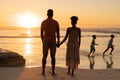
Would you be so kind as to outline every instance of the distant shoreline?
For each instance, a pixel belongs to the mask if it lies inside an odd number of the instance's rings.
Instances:
[[[81,29],[82,32],[91,32],[104,33],[109,33],[110,35],[113,34],[120,34],[120,28],[104,28],[106,29],[102,28],[90,28],[92,29],[88,28],[90,29]],[[31,36],[27,35],[28,34],[23,32],[22,34],[22,31],[23,30],[27,30],[29,29],[20,29],[21,33],[21,34],[15,35],[16,36],[12,35],[14,36],[10,35],[11,36],[6,35],[2,36],[1,34],[0,38],[40,38],[40,36],[38,35],[29,35]],[[9,30],[7,31],[11,30],[10,31],[14,30],[18,30],[19,32],[19,29],[4,29],[0,30],[0,31],[5,30]],[[99,37],[109,37],[109,35],[96,35]],[[34,30],[32,31],[36,30],[40,30],[37,28],[33,29],[30,29],[31,31]],[[92,36],[88,34],[87,36],[83,36],[82,34],[82,37],[87,37]],[[66,31],[65,27],[64,29],[60,29],[60,31]],[[60,37],[65,37],[63,35]],[[62,35],[62,32],[61,33]],[[65,36],[65,33],[64,34]]]

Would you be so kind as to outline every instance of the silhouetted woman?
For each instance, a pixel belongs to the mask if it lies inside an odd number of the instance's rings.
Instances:
[[[65,37],[61,42],[60,45],[66,41],[68,39],[67,47],[66,56],[66,66],[68,66],[68,74],[70,74],[70,70],[72,69],[72,71],[71,75],[73,76],[74,74],[74,70],[78,68],[78,64],[80,63],[79,53],[81,38],[81,29],[76,27],[77,22],[78,18],[79,17],[73,16],[72,15],[71,20],[72,27],[67,28],[67,31]]]

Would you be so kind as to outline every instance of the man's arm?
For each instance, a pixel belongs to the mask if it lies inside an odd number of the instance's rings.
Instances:
[[[41,36],[41,40],[43,41],[43,30],[44,32],[43,28],[43,24],[41,24],[41,31],[40,29],[41,33],[40,32]]]
[[[60,31],[59,26],[58,24],[57,33],[57,45],[60,41]]]

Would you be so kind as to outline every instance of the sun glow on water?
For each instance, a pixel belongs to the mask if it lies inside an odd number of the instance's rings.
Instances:
[[[28,38],[24,41],[26,41],[25,47],[25,51],[26,55],[29,55],[33,53],[31,53],[32,51],[32,47],[31,42],[31,38]]]

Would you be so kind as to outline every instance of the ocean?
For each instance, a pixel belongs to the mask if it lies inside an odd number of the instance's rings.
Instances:
[[[82,35],[81,39],[80,54],[80,64],[78,68],[87,69],[102,69],[111,68],[120,69],[120,33],[120,29],[116,29],[112,28],[114,29],[90,29],[92,30],[83,29],[81,33]],[[40,30],[38,29],[24,29],[26,30],[20,29],[1,29],[0,32],[0,48],[16,52],[23,56],[26,59],[26,63],[25,67],[37,67],[41,66],[42,54],[42,44],[40,36]],[[60,48],[57,48],[56,57],[56,66],[62,67],[66,67],[65,60],[66,51],[66,47],[67,41],[65,43],[60,46]],[[113,56],[109,55],[110,51],[106,52],[106,56],[104,58],[102,55],[103,52],[107,47],[108,42],[110,38],[111,33],[112,34],[116,35],[115,36],[113,44],[114,44],[115,48],[113,52]],[[95,46],[96,48],[95,56],[93,57],[87,57],[88,54],[90,50],[90,45],[92,38],[91,36],[93,35],[94,33],[97,37],[96,38],[96,43],[99,44]],[[61,29],[60,31],[60,35],[61,35],[60,39],[61,41],[64,37],[66,32],[66,29]],[[46,66],[51,66],[51,60],[50,55],[48,55],[47,62]]]

